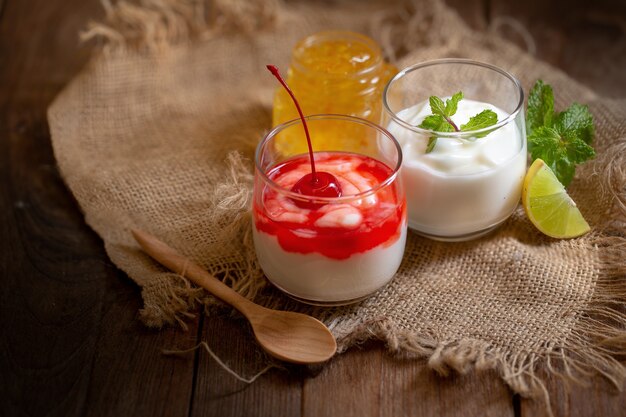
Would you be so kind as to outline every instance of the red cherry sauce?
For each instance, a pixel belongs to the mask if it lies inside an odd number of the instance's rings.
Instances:
[[[317,253],[333,259],[348,259],[352,254],[363,253],[381,245],[386,247],[396,242],[401,233],[406,214],[404,200],[397,195],[395,184],[386,186],[367,196],[340,204],[334,203],[312,205],[298,204],[292,199],[266,185],[254,203],[255,226],[258,232],[276,236],[282,249],[288,252],[304,254]],[[380,161],[362,155],[336,152],[317,152],[316,161],[320,169],[330,173],[336,178],[343,190],[343,197],[363,192],[375,187],[383,182],[392,174],[392,170]],[[289,190],[302,177],[302,173],[309,171],[307,156],[298,156],[273,167],[268,173],[268,177],[282,188]]]

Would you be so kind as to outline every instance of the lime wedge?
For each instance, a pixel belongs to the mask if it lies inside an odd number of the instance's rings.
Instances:
[[[583,217],[576,205],[550,168],[540,159],[536,159],[529,169],[525,177],[522,195],[522,203],[529,219],[540,231],[549,236],[556,238],[571,238],[581,236],[589,231],[590,227]]]

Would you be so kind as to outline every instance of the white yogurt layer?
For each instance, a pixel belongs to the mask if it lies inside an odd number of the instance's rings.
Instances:
[[[387,128],[401,144],[403,156],[402,176],[406,192],[409,227],[426,234],[443,237],[456,237],[484,230],[505,220],[515,209],[519,201],[526,168],[526,143],[523,139],[524,134],[514,121],[505,125],[482,138],[469,139],[439,138],[432,152],[425,154],[429,136],[416,133],[392,121]],[[486,109],[494,110],[500,121],[508,117],[507,113],[491,104],[467,99],[459,101],[457,113],[451,119],[459,126],[468,122],[471,117]],[[428,101],[400,111],[396,116],[414,126],[418,126],[431,111]]]
[[[269,280],[284,291],[298,298],[326,303],[349,301],[369,295],[389,282],[399,267],[403,256],[406,238],[406,226],[402,225],[400,237],[391,245],[380,245],[363,253],[352,254],[349,258],[340,260],[329,258],[317,253],[303,254],[288,252],[282,249],[276,237],[260,231],[253,227],[254,244],[261,267]]]

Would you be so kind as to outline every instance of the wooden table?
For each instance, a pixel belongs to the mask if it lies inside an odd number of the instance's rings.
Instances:
[[[389,356],[382,345],[372,342],[339,356],[320,369],[289,367],[285,370],[272,370],[250,386],[233,379],[202,350],[177,358],[162,355],[161,349],[192,346],[202,339],[236,371],[249,375],[258,370],[249,368],[258,353],[244,322],[228,315],[192,320],[188,332],[175,327],[159,332],[147,329],[136,318],[141,305],[140,289],[108,260],[99,237],[84,224],[82,215],[59,175],[51,149],[45,111],[52,99],[90,57],[90,47],[79,45],[77,34],[89,19],[102,19],[104,12],[96,0],[0,0],[0,276],[2,280],[0,306],[0,416],[313,416],[546,416],[540,404],[515,396],[493,372],[441,378],[429,370],[423,361],[403,361]],[[582,0],[544,6],[540,0],[511,5],[505,0],[455,0],[450,3],[477,29],[484,29],[499,16],[510,15],[527,25],[537,44],[537,55],[609,97],[626,97],[626,14],[623,2],[608,0],[594,1],[593,11]],[[615,393],[604,380],[594,379],[588,387],[573,387],[569,394],[559,382],[548,381],[557,416],[626,416],[626,395]],[[504,33],[519,42],[514,32]]]

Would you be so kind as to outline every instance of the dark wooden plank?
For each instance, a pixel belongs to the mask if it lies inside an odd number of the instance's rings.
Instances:
[[[382,411],[381,395],[384,382],[381,377],[383,348],[373,343],[368,343],[361,348],[357,347],[351,349],[346,353],[337,356],[324,366],[319,375],[305,379],[303,388],[302,417],[326,416],[365,417],[381,415]]]
[[[465,375],[454,373],[444,377],[437,374],[432,370],[428,368],[424,360],[408,360],[385,355],[383,363],[382,381],[383,385],[381,416],[431,416],[435,417],[454,416],[511,417],[515,416],[512,398],[512,393],[494,371],[477,372],[472,371]]]
[[[623,391],[619,392],[606,381],[596,377],[587,381],[587,386],[582,386],[578,384],[566,383],[554,377],[548,377],[547,382],[548,392],[550,396],[551,408],[554,417],[620,417],[626,415],[626,396]],[[533,400],[529,399],[521,399],[521,417],[551,417],[542,399]]]
[[[591,3],[584,0],[557,0],[548,2],[541,0],[530,0],[522,2],[513,2],[506,0],[490,0],[490,22],[497,18],[512,17],[519,21],[534,38],[537,50],[536,55],[541,59],[563,70],[577,80],[587,85],[600,94],[609,97],[625,97],[626,91],[626,2],[615,0],[598,0]],[[502,30],[501,34],[523,47],[522,39],[513,31]]]
[[[100,240],[83,223],[79,212],[64,186],[51,158],[51,150],[38,140],[47,135],[45,124],[28,119],[22,110],[18,116],[8,118],[17,131],[9,133],[9,140],[0,145],[13,144],[1,165],[12,170],[7,176],[13,180],[4,184],[2,201],[12,206],[2,205],[3,269],[2,311],[0,325],[3,333],[0,366],[4,371],[0,380],[0,390],[6,398],[7,415],[17,414],[70,416],[75,415],[187,415],[193,380],[193,361],[182,361],[161,355],[161,349],[181,344],[195,344],[197,331],[193,321],[188,334],[174,328],[159,332],[147,330],[135,317],[141,305],[138,288],[106,258]]]
[[[0,328],[2,332],[0,358],[0,390],[4,415],[76,415],[84,406],[91,368],[92,358],[97,339],[105,285],[103,278],[109,273],[98,240],[85,230],[54,167],[49,146],[45,145],[45,125],[21,112],[14,125],[17,131],[4,132],[0,141],[0,174],[4,180],[0,186],[0,235],[2,272]],[[83,234],[75,233],[82,228]]]
[[[148,329],[135,317],[142,303],[138,295],[139,290],[121,271],[109,280],[109,290],[106,295],[105,309],[97,341],[86,403],[88,406],[83,416],[188,416],[190,407],[194,375],[194,355],[178,356],[166,356],[162,353],[163,349],[178,349],[182,347],[193,346],[197,340],[199,317],[188,323],[189,329],[185,331],[174,327],[161,330]]]
[[[261,417],[296,417],[300,415],[302,384],[301,384],[303,368],[288,366],[284,369],[271,369],[250,385],[236,379],[221,367],[203,348],[199,353],[199,358],[191,417],[217,416],[221,417],[238,416]],[[222,314],[205,317],[202,340],[206,341],[212,351],[231,369],[244,378],[249,378],[265,368],[268,363],[266,356],[257,345],[248,324],[239,315],[235,318]]]
[[[381,343],[369,342],[361,348],[353,348],[346,353],[333,359],[316,377],[305,379],[303,391],[303,416],[433,416],[442,416],[475,415],[501,417],[514,416],[512,394],[495,372],[471,373],[467,375],[452,374],[446,377],[441,377],[428,368],[424,360],[400,359],[387,353]]]
[[[101,19],[104,13],[100,4],[96,1],[85,2],[77,0],[58,2],[35,0],[24,1],[7,0],[0,18],[0,85],[3,89],[0,93],[0,105],[6,104],[10,98],[14,105],[19,102],[28,103],[29,108],[34,109],[45,119],[45,110],[56,94],[85,63],[91,54],[91,48],[79,43],[78,34],[90,19]]]
[[[140,303],[139,289],[111,264],[104,252],[101,241],[84,223],[81,213],[61,180],[52,154],[45,114],[48,104],[88,59],[90,49],[79,47],[77,34],[88,19],[99,18],[104,14],[98,2],[69,1],[59,2],[13,0],[4,4],[0,29],[0,206],[0,367],[0,415],[58,416],[97,415],[187,415],[193,380],[193,363],[163,356],[159,349],[186,341],[190,337],[176,330],[157,333],[146,330],[135,316]],[[191,339],[195,341],[196,333],[192,326]]]

